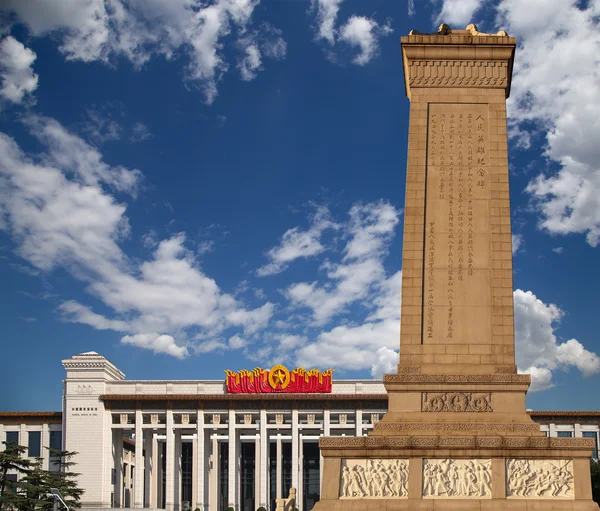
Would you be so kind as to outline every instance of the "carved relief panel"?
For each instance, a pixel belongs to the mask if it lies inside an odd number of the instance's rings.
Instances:
[[[340,498],[354,499],[371,498],[406,498],[408,494],[407,486],[408,482],[408,460],[370,459],[343,459],[340,489]]]
[[[483,394],[455,392],[447,393],[428,393],[422,393],[422,412],[492,412],[491,397],[490,393]]]
[[[428,459],[423,461],[423,498],[491,498],[491,460],[480,460]]]
[[[573,460],[542,460],[520,459],[507,459],[506,464],[506,487],[507,497],[518,498],[537,498],[541,499],[552,498],[561,498],[574,499]]]

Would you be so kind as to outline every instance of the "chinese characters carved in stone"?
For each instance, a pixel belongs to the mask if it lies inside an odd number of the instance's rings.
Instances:
[[[356,459],[343,459],[342,464],[342,473],[340,489],[340,498],[400,498],[408,496],[407,486],[408,480],[408,460]]]

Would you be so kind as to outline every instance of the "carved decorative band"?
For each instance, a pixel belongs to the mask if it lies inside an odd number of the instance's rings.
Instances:
[[[339,495],[341,499],[395,498],[408,498],[408,460],[404,459],[342,459],[342,475]]]
[[[410,72],[409,85],[414,86],[446,86],[450,85],[469,86],[486,86],[507,87],[508,61],[484,61],[458,60],[454,61],[434,60],[413,60],[410,64]]]
[[[486,374],[476,375],[434,374],[385,374],[383,379],[384,383],[480,383],[503,384],[509,383],[530,384],[530,376],[527,374]]]
[[[411,373],[420,373],[421,371],[421,366],[398,366],[397,371],[397,372],[402,374]]]
[[[342,437],[322,437],[319,442],[321,448],[358,450],[369,449],[407,449],[411,448],[434,449],[440,448],[469,449],[475,448],[488,449],[531,449],[535,450],[561,447],[554,444],[551,440],[574,440],[543,437],[489,436],[477,436],[473,435],[461,436],[406,436],[394,436]],[[581,441],[590,439],[577,439]]]
[[[377,430],[398,431],[433,430],[454,431],[507,431],[511,432],[526,431],[534,431],[538,432],[540,428],[539,424],[534,423],[530,424],[524,424],[500,423],[496,424],[482,423],[475,424],[463,423],[402,423],[380,422],[373,427]]]
[[[491,394],[478,394],[457,392],[447,393],[428,393],[422,393],[422,412],[492,412],[491,399]]]

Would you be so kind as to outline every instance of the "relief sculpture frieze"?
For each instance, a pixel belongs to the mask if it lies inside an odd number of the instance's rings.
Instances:
[[[439,393],[430,393],[424,392],[422,395],[422,412],[492,412],[491,397],[491,393],[465,393],[461,392]]]
[[[508,459],[506,465],[507,497],[520,498],[574,498],[573,464],[572,460],[515,459]]]
[[[491,498],[491,460],[461,460],[447,459],[437,460],[430,459],[424,460],[423,469],[423,498]]]
[[[406,498],[408,494],[407,486],[408,482],[408,460],[370,459],[343,459],[342,464],[342,473],[340,489],[340,498],[356,499],[367,498]]]

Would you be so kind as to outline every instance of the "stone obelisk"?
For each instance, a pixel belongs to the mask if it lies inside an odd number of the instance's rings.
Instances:
[[[512,285],[512,258],[506,116],[506,99],[509,95],[516,42],[504,32],[482,35],[473,24],[460,31],[443,24],[436,34],[422,34],[415,31],[401,40],[406,93],[410,101],[410,108],[403,257],[400,363],[396,374],[385,375],[384,382],[389,395],[388,412],[367,437],[323,437],[319,444],[324,458],[321,500],[315,510],[416,509],[443,510],[518,509],[587,510],[598,509],[591,499],[589,463],[593,439],[547,438],[526,412],[525,398],[531,377],[517,374],[515,362]]]

